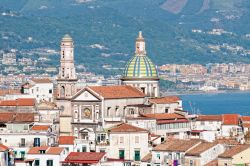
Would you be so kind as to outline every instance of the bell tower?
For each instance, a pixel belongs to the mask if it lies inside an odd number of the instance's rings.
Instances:
[[[57,81],[57,99],[71,99],[71,98],[76,92],[75,85],[77,81],[77,79],[74,64],[74,48],[73,39],[67,34],[62,38],[61,45],[61,52],[60,67],[58,76]]]
[[[71,101],[70,101],[72,97],[76,92],[76,88],[77,78],[74,63],[74,45],[73,40],[70,36],[66,34],[62,39],[61,42],[60,61],[60,65],[59,72],[57,78],[57,93],[56,102],[58,107],[61,108],[60,117],[60,135],[72,135],[72,128],[71,124],[72,116],[72,110]]]
[[[142,31],[139,31],[139,34],[136,40],[135,45],[135,54],[137,55],[146,56],[145,41],[142,35]]]

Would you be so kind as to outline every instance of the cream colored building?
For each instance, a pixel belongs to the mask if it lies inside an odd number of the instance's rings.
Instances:
[[[142,157],[149,153],[148,137],[149,135],[148,131],[144,129],[133,126],[128,124],[123,123],[114,127],[109,130],[110,144],[110,148],[108,152],[107,151],[107,156],[110,158],[125,160],[130,160],[134,161],[134,164],[139,165],[140,165],[140,161]]]
[[[225,151],[223,154],[219,155],[218,160],[218,166],[249,166],[250,164],[250,145],[237,145]]]
[[[188,166],[203,166],[217,158],[219,154],[223,153],[225,151],[225,147],[223,145],[215,143],[204,142],[202,143],[190,150],[185,154],[185,165]]]

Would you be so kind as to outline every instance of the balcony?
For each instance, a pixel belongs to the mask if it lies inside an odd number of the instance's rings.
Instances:
[[[88,140],[80,139],[76,139],[75,142],[77,144],[88,144],[92,141]]]
[[[122,121],[122,117],[105,117],[104,120],[106,121],[110,121],[113,122],[111,121],[118,122]]]

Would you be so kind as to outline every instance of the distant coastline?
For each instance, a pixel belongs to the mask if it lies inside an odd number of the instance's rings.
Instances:
[[[183,92],[178,91],[166,92],[168,91],[163,92],[162,95],[167,96],[175,95],[179,96],[188,95],[202,95],[217,94],[225,94],[240,93],[244,94],[245,93],[250,93],[250,90],[243,91],[239,90],[220,90],[216,91],[181,91]]]

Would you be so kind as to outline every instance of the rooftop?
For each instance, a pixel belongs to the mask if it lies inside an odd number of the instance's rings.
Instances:
[[[149,153],[140,160],[143,162],[151,162],[152,157],[152,153]]]
[[[50,127],[50,125],[34,125],[31,129],[31,130],[36,131],[48,131],[48,130]]]
[[[167,97],[153,98],[148,100],[152,103],[159,104],[165,104],[176,103],[180,102],[178,101],[181,100],[179,97],[175,96],[165,96]]]
[[[42,146],[40,147],[34,147],[30,148],[30,151],[29,149],[28,154],[43,154],[56,155],[60,155],[61,153],[64,149],[63,147],[54,147]]]
[[[222,116],[220,115],[200,115],[197,117],[197,121],[222,121]]]
[[[0,106],[35,106],[35,102],[36,102],[35,98],[19,98],[15,100],[1,100],[0,102]]]
[[[2,144],[0,144],[0,151],[6,151],[10,149],[6,146]]]
[[[237,145],[233,147],[225,151],[225,152],[220,155],[219,154],[219,158],[232,158],[233,156],[238,154],[239,153],[240,153],[245,150],[250,148],[250,145]]]
[[[250,123],[250,116],[242,116],[241,119],[243,121],[249,121]]]
[[[22,122],[34,122],[34,118],[35,114],[33,113],[23,113],[7,112],[0,112],[0,122],[5,123],[12,123],[17,122],[15,123]]]
[[[88,88],[104,98],[105,99],[112,99],[129,98],[141,98],[145,97],[144,93],[136,88],[131,86],[123,85],[121,86],[96,86],[88,87]]]
[[[162,144],[156,146],[153,150],[156,151],[167,151],[176,152],[174,151],[180,152],[184,152],[188,151],[188,150],[196,145],[197,145],[202,142],[202,141],[198,139],[182,140],[178,139],[174,139],[172,140],[168,140]]]
[[[204,152],[217,145],[217,143],[204,142],[200,144],[194,148],[193,148],[185,153],[187,154],[185,155],[190,156],[200,156],[200,154]]]
[[[239,115],[237,114],[224,114],[222,115],[223,125],[238,125],[239,123]]]
[[[76,136],[60,136],[59,139],[59,144],[62,145],[74,145],[75,137]]]
[[[71,152],[66,158],[64,162],[65,163],[74,163],[91,164],[98,163],[103,157],[106,154],[102,152]]]
[[[142,116],[150,118],[153,118],[159,120],[163,120],[178,119],[185,119],[185,117],[181,115],[174,113],[159,113],[155,114],[143,114]]]
[[[208,163],[204,165],[206,166],[218,166],[218,159],[215,159],[211,161]]]
[[[41,84],[44,83],[52,83],[52,81],[50,79],[46,78],[35,78],[30,80],[33,81],[35,83]]]
[[[111,132],[148,132],[148,130],[137,127],[124,123],[123,123],[121,124],[120,124],[114,127],[109,130]]]

